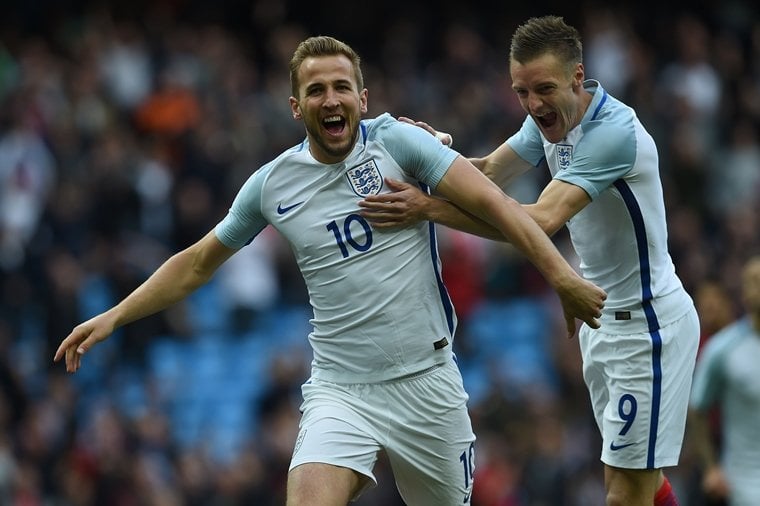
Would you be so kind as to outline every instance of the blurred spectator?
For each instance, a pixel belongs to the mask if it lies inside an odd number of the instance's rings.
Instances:
[[[181,68],[170,68],[163,71],[158,77],[155,91],[149,95],[137,106],[135,119],[137,127],[143,131],[160,137],[173,138],[177,137],[196,127],[200,120],[200,105],[190,86],[186,81]]]
[[[632,37],[626,22],[629,18],[610,8],[601,8],[596,7],[587,9],[584,30],[584,65],[586,69],[586,75],[591,76],[605,85],[605,89],[613,96],[623,99],[625,92],[629,87],[633,78],[633,70],[631,53]]]
[[[3,128],[0,132],[0,270],[11,270],[23,265],[25,258],[25,250],[40,224],[39,220],[42,214],[49,194],[53,188],[56,176],[55,160],[43,139],[38,122],[40,111],[35,108],[41,105],[34,102],[39,97],[32,94],[32,89],[27,97],[22,94],[11,95],[11,99],[2,109],[6,109]]]
[[[721,284],[713,280],[705,279],[697,288],[694,295],[696,305],[700,319],[701,342],[700,347],[704,346],[709,338],[732,322],[736,318],[735,305],[737,301],[732,296]]]
[[[240,334],[255,328],[261,324],[261,317],[275,308],[280,299],[280,288],[277,277],[275,255],[277,251],[275,242],[280,240],[275,229],[267,228],[248,247],[244,248],[221,266],[217,274],[221,290],[229,304],[230,329],[233,333]]]
[[[723,145],[715,151],[709,162],[707,178],[705,199],[709,204],[712,216],[725,216],[737,209],[750,208],[754,206],[760,191],[760,128],[747,116],[741,114],[732,120],[728,130],[728,137]]]
[[[693,14],[685,11],[676,14],[674,20],[676,53],[673,61],[667,63],[661,71],[659,79],[664,92],[662,105],[667,105],[666,114],[672,114],[678,125],[687,120],[694,128],[694,142],[699,145],[715,146],[716,120],[720,105],[723,84],[711,59],[711,35],[704,20]]]
[[[92,38],[92,43],[100,47],[98,54],[99,67],[107,95],[118,109],[127,113],[137,107],[150,93],[153,86],[153,67],[146,39],[134,23],[127,21],[114,22],[109,13],[100,11],[98,16],[93,17],[87,27],[92,30],[88,33]]]

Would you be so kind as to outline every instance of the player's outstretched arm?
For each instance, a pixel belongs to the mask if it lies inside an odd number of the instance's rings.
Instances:
[[[66,370],[73,373],[81,367],[82,356],[94,345],[104,340],[118,328],[139,319],[160,311],[181,300],[209,280],[218,267],[236,251],[224,246],[211,231],[197,243],[174,255],[161,265],[151,276],[116,306],[76,326],[68,336],[61,342],[54,355],[54,362],[65,358]]]

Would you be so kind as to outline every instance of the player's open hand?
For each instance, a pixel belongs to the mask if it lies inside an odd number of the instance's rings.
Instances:
[[[101,314],[75,327],[72,331],[61,343],[55,353],[54,358],[55,363],[65,357],[66,371],[72,373],[76,372],[81,366],[82,356],[94,345],[104,340],[113,332],[114,328],[105,314]]]
[[[362,208],[360,214],[376,228],[382,228],[405,227],[427,219],[424,212],[427,201],[430,197],[415,186],[398,180],[386,178],[385,183],[392,192],[368,196],[358,204]]]
[[[602,314],[602,310],[607,296],[606,292],[594,284],[586,280],[579,276],[575,276],[573,281],[567,288],[557,290],[562,304],[568,332],[568,338],[572,338],[575,334],[576,330],[576,326],[575,319],[580,319],[592,328],[596,329],[600,327],[598,319]]]

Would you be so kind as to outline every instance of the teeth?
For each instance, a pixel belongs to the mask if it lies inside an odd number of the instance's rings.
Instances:
[[[324,120],[326,122],[336,122],[341,121],[341,117],[337,115],[335,116],[326,117]]]

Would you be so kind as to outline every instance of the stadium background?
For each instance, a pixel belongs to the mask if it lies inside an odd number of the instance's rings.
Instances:
[[[161,1],[120,3],[16,1],[3,3],[0,37],[0,505],[282,505],[287,466],[298,420],[299,386],[308,373],[308,312],[303,285],[286,245],[269,229],[186,303],[125,328],[87,356],[83,370],[69,377],[51,359],[54,348],[76,323],[103,310],[130,291],[170,253],[193,242],[223,215],[237,188],[253,170],[303,137],[303,126],[289,116],[287,62],[297,42],[307,35],[330,34],[350,42],[363,56],[371,116],[383,112],[419,118],[454,134],[458,151],[482,155],[515,131],[524,116],[509,89],[506,65],[509,36],[518,23],[532,15],[560,14],[582,31],[588,75],[634,107],[659,143],[670,224],[670,243],[676,267],[699,306],[705,339],[738,313],[737,272],[744,260],[760,251],[760,13],[752,0],[675,4],[636,2],[613,7],[591,3],[534,2],[517,4],[397,1],[370,3]],[[533,268],[507,247],[440,228],[444,275],[461,317],[456,343],[478,436],[475,506],[602,505],[598,442],[580,372],[577,342],[564,339],[556,299]],[[700,468],[688,443],[680,466],[669,474],[685,506],[706,504],[698,489]],[[381,485],[356,503],[361,506],[401,504],[383,460],[377,470]],[[539,169],[510,189],[520,201],[534,198],[548,177]],[[566,235],[558,234],[556,242],[573,259]]]

